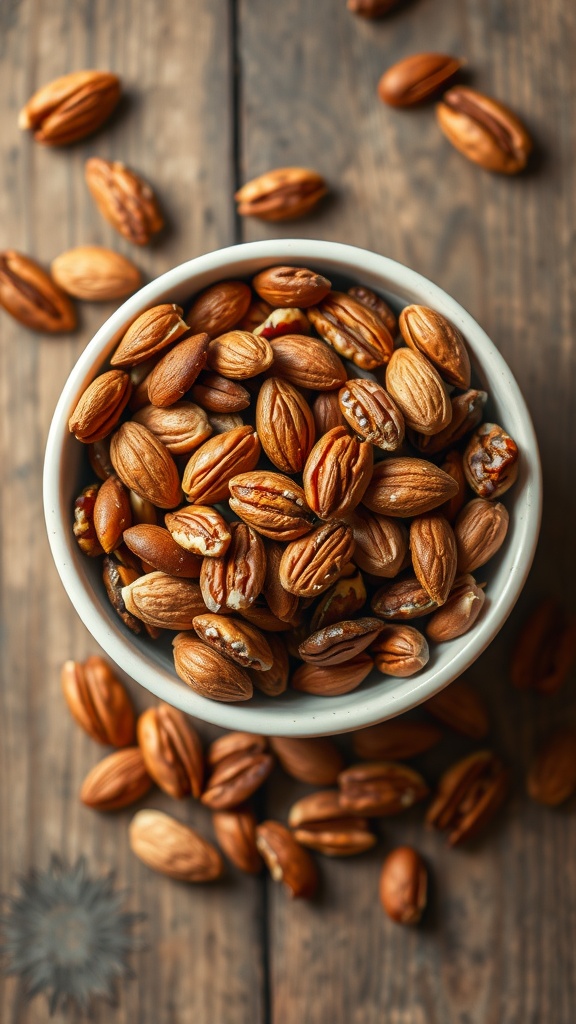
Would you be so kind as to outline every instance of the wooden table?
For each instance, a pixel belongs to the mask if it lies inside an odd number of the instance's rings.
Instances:
[[[196,254],[245,239],[298,235],[347,241],[394,257],[437,281],[476,315],[509,361],[529,401],[540,440],[546,491],[542,540],[529,586],[511,622],[470,674],[491,705],[494,744],[513,766],[515,790],[507,811],[475,846],[448,853],[440,837],[423,832],[418,814],[386,823],[379,852],[352,862],[322,862],[322,894],[314,904],[291,903],[271,881],[235,875],[211,887],[184,887],[152,874],[131,856],[126,840],[130,812],[101,817],[78,804],[78,785],[102,751],[72,724],[59,691],[59,666],[66,657],[81,658],[96,650],[61,588],[46,542],[41,502],[42,452],[52,412],[68,370],[112,307],[82,306],[79,334],[55,339],[37,337],[0,315],[1,500],[3,633],[0,771],[1,891],[14,891],[15,875],[33,865],[46,867],[51,850],[73,859],[84,853],[94,874],[115,868],[120,884],[130,886],[129,907],[146,911],[148,948],[133,959],[138,980],[123,984],[118,1009],[97,1008],[93,1020],[110,1024],[529,1024],[572,1024],[576,1018],[575,922],[576,832],[572,806],[552,813],[523,797],[524,768],[539,737],[574,710],[574,680],[553,700],[516,694],[508,684],[506,664],[511,637],[536,594],[562,592],[570,604],[576,567],[574,480],[576,355],[574,294],[576,7],[567,0],[513,0],[490,4],[482,0],[414,0],[386,20],[370,23],[349,15],[342,0],[120,0],[116,2],[7,1],[0,5],[0,245],[31,253],[46,263],[67,247],[92,241],[132,255],[149,278]],[[382,107],[374,93],[379,74],[394,59],[427,48],[465,55],[471,83],[509,103],[525,119],[539,143],[532,171],[515,180],[490,176],[464,161],[439,134],[430,108],[401,113]],[[17,110],[36,87],[67,70],[92,66],[119,71],[127,95],[109,127],[83,144],[51,152],[16,130]],[[99,218],[83,181],[83,161],[92,154],[123,159],[157,186],[170,226],[157,244],[136,253]],[[293,163],[316,167],[331,181],[332,195],[312,217],[287,226],[236,220],[232,196],[236,185],[269,168]],[[404,930],[385,919],[375,899],[383,850],[399,840],[415,843],[429,860],[434,878],[432,905],[422,928]],[[3,1024],[37,1024],[47,1019],[42,998],[27,1006],[16,980],[3,985],[0,1014]],[[280,817],[300,788],[278,781],[260,809]],[[199,806],[178,805],[174,812],[209,833],[210,822]],[[131,685],[138,708],[150,703],[145,693]]]

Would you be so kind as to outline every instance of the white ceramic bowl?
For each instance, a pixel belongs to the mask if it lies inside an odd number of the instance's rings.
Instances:
[[[494,638],[512,609],[524,585],[536,548],[541,512],[541,474],[536,437],[524,399],[505,361],[479,325],[458,303],[424,277],[390,259],[348,245],[312,240],[269,240],[238,245],[198,257],[166,273],[131,297],[110,317],[87,346],[67,380],[53,417],[46,449],[44,472],[44,501],[48,535],[56,566],[74,607],[94,638],[118,666],[159,698],[200,719],[228,728],[272,735],[327,735],[353,730],[398,715],[434,695],[469,667]],[[468,343],[474,370],[490,396],[487,418],[504,426],[517,443],[520,451],[520,469],[517,482],[504,498],[510,512],[510,526],[505,546],[480,574],[488,581],[487,598],[481,617],[469,634],[442,645],[431,645],[431,658],[425,670],[412,678],[397,679],[374,672],[357,690],[343,696],[327,698],[289,692],[273,700],[257,693],[251,701],[232,705],[201,698],[175,676],[169,646],[136,637],[126,630],[109,603],[100,577],[101,561],[88,559],[80,552],[71,530],[73,500],[87,481],[85,449],[67,431],[68,418],[85,386],[98,374],[128,325],[144,310],[163,301],[186,302],[192,295],[213,282],[227,278],[249,277],[265,267],[278,264],[300,264],[323,272],[331,279],[365,284],[400,304],[421,303],[443,313],[461,329]]]

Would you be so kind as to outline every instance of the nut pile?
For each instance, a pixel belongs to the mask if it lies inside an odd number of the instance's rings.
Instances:
[[[256,688],[272,697],[291,686],[300,692],[329,696],[344,694],[359,686],[374,666],[390,676],[409,676],[427,665],[430,641],[447,642],[472,628],[484,604],[483,584],[472,575],[496,553],[507,535],[508,511],[498,499],[517,479],[518,448],[501,426],[481,421],[487,394],[471,386],[469,357],[461,332],[440,314],[423,306],[407,305],[398,318],[381,297],[361,285],[337,292],[323,275],[303,267],[272,266],[247,282],[217,282],[192,299],[188,312],[168,303],[147,310],[130,325],[111,358],[111,367],[92,380],[70,416],[69,428],[86,447],[96,477],[75,500],[74,533],[86,556],[103,556],[103,575],[109,598],[128,629],[155,637],[163,630],[172,630],[176,673],[200,695],[223,701],[246,701]]]

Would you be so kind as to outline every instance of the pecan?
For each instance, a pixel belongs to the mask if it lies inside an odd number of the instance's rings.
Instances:
[[[90,771],[84,780],[80,792],[80,799],[87,806],[100,811],[110,811],[122,809],[132,804],[148,792],[154,782],[146,770],[141,751],[138,747],[128,747],[121,750],[116,751],[103,759]]]
[[[242,216],[253,216],[266,221],[277,221],[298,218],[309,212],[328,191],[326,183],[320,174],[310,169],[297,167],[276,168],[253,179],[240,188],[235,195],[238,214]]]
[[[497,553],[504,541],[508,530],[509,515],[505,506],[498,502],[491,502],[478,498],[467,503],[458,516],[454,529],[458,555],[458,572],[463,573],[472,572],[486,563]]]
[[[0,254],[0,305],[17,320],[32,330],[50,333],[62,333],[74,330],[76,326],[76,314],[70,299],[42,268],[33,260],[14,251],[8,250]]]
[[[482,418],[484,407],[488,397],[487,392],[471,389],[463,393],[453,396],[450,400],[452,415],[450,422],[447,427],[433,435],[428,435],[409,430],[408,435],[411,444],[424,454],[434,455],[458,441],[478,425]]]
[[[220,557],[228,550],[231,539],[230,529],[227,523],[216,509],[209,506],[191,505],[172,513],[168,513],[165,517],[166,526],[178,546],[198,556]]]
[[[432,463],[422,459],[406,457],[392,457],[375,464],[371,481],[363,497],[363,502],[371,511],[389,516],[410,517],[430,511],[451,498],[457,493],[458,487],[455,480]]]
[[[326,590],[340,575],[343,567],[350,559],[354,550],[354,541],[350,527],[337,523],[325,523],[315,529],[304,537],[289,543],[285,549],[280,561],[279,576],[282,586],[290,592],[302,597],[317,597]]]
[[[141,314],[128,328],[111,358],[111,366],[133,367],[145,362],[158,354],[165,348],[175,342],[190,329],[182,319],[182,309],[174,304],[166,303],[151,308]]]
[[[256,827],[257,846],[274,881],[282,881],[292,898],[312,898],[317,888],[318,878],[315,864],[311,856],[297,841],[286,827],[276,821],[265,821]]]
[[[401,678],[408,677],[421,670],[429,661],[429,648],[425,637],[415,628],[404,623],[385,625],[376,640],[371,647],[370,652],[374,658],[377,669],[386,675]]]
[[[272,653],[266,639],[258,629],[244,622],[222,615],[216,615],[212,613],[205,613],[196,616],[193,622],[193,628],[200,638],[233,661],[244,667],[264,671],[272,667]]]
[[[338,789],[314,792],[300,799],[291,807],[288,818],[289,826],[293,829],[296,840],[304,846],[328,856],[349,856],[365,852],[376,844],[376,836],[370,831],[367,819],[344,814],[340,806]]]
[[[397,580],[380,588],[372,598],[371,608],[375,615],[385,619],[394,620],[404,620],[419,617],[431,613],[438,607],[436,603],[415,577],[410,575]]]
[[[242,806],[229,810],[214,811],[212,818],[215,835],[220,846],[227,858],[238,868],[246,873],[257,874],[262,870],[263,863],[256,845],[256,831],[257,823],[254,813],[247,807]]]
[[[269,776],[274,764],[274,758],[266,750],[266,742],[263,738],[244,733],[231,733],[211,745],[208,758],[212,771],[201,799],[202,803],[214,810],[224,810],[234,807],[243,802],[257,790]]]
[[[152,188],[135,172],[118,161],[108,161],[98,157],[92,157],[86,162],[85,171],[86,182],[101,214],[120,234],[131,242],[141,246],[149,243],[152,236],[163,228],[164,221]]]
[[[448,598],[443,606],[433,613],[427,624],[426,632],[429,638],[437,642],[448,641],[464,634],[474,625],[481,611],[485,601],[485,594],[483,588],[479,586],[471,575],[466,574],[457,578]]]
[[[393,351],[393,338],[379,314],[350,295],[334,291],[328,294],[320,303],[308,310],[308,316],[319,334],[343,357],[349,359],[363,369],[370,370],[389,362]]]
[[[184,715],[170,705],[161,704],[143,712],[138,721],[138,741],[147,771],[164,792],[178,800],[190,795],[198,799],[201,793],[204,771],[202,747],[198,735]]]
[[[51,81],[37,91],[20,111],[18,125],[21,130],[32,129],[36,141],[49,145],[65,145],[76,141],[94,132],[107,120],[119,101],[121,90],[120,79],[114,73],[95,70],[85,70],[67,74]]]
[[[322,696],[337,696],[350,692],[358,687],[370,673],[374,664],[372,659],[367,653],[361,653],[341,664],[318,664],[314,663],[302,664],[296,669],[291,678],[291,687],[297,691]]]
[[[283,378],[298,387],[322,391],[328,391],[340,388],[347,379],[347,372],[336,352],[319,339],[292,334],[273,339],[271,343],[274,357],[272,369],[274,375]]]
[[[303,267],[278,266],[265,269],[255,276],[252,281],[252,286],[259,296],[273,307],[297,307],[302,309],[317,304],[327,295],[331,287],[331,282],[321,275]]]
[[[65,252],[52,261],[51,274],[56,283],[68,294],[87,301],[108,301],[123,298],[138,289],[141,284],[141,275],[137,268],[130,260],[118,253],[100,246],[87,245],[76,247]]]
[[[243,281],[229,280],[215,283],[202,292],[195,298],[187,315],[187,320],[190,327],[194,332],[205,332],[212,338],[231,330],[246,315],[251,303],[251,288]],[[249,330],[245,326],[240,330]]]
[[[369,442],[361,441],[349,434],[345,427],[335,427],[316,442],[309,455],[303,470],[303,485],[308,505],[322,519],[342,518],[356,507],[361,500],[372,476],[373,458],[373,449]]]
[[[510,674],[513,685],[519,689],[530,689],[542,693],[552,694],[561,689],[571,668],[576,661],[576,616],[570,614],[554,599],[547,599],[539,603],[525,622],[519,634],[514,648],[510,669]]]
[[[404,438],[404,417],[392,399],[381,385],[374,381],[360,378],[349,380],[339,393],[339,402],[342,415],[356,433],[382,450],[394,451],[402,445]]]
[[[310,532],[312,528],[313,515],[307,503],[304,491],[291,479],[279,473],[260,471],[254,471],[234,476],[229,482],[230,497],[229,504],[231,509],[247,523],[264,536],[273,540],[284,541],[294,540]]]
[[[307,784],[319,786],[334,785],[343,767],[343,760],[340,751],[331,740],[324,738],[303,738],[273,737],[269,742],[283,769],[292,777]]]
[[[454,846],[475,836],[494,815],[505,799],[508,788],[508,773],[499,758],[489,750],[481,750],[470,755],[455,764],[442,775],[437,792],[426,814],[426,821],[429,826],[447,832],[449,845]]]
[[[569,799],[576,791],[576,729],[572,727],[564,727],[554,731],[540,748],[530,766],[527,779],[527,792],[532,799],[548,806],[557,806]]]
[[[505,105],[468,87],[456,86],[446,92],[436,107],[438,124],[452,145],[471,161],[490,171],[508,174],[518,173],[526,166],[532,147],[532,141],[524,125]]]
[[[491,499],[498,497],[511,487],[516,480],[518,472],[518,449],[514,441],[499,425],[484,422],[473,434],[464,453],[464,470],[467,482],[479,497]]]
[[[250,699],[253,691],[252,684],[246,672],[196,638],[196,634],[180,633],[173,639],[175,671],[181,679],[201,696],[225,702],[232,702]]]
[[[489,722],[487,710],[485,704],[474,688],[462,680],[456,680],[423,704],[424,709],[430,713],[443,724],[461,734],[476,740],[484,739],[489,730]]]
[[[364,606],[367,596],[365,587],[360,573],[356,572],[351,576],[341,577],[336,583],[323,594],[315,608],[311,623],[311,628],[314,632],[349,618]]]
[[[256,428],[263,450],[273,464],[284,473],[292,474],[301,472],[314,444],[315,436],[315,426],[311,409],[302,395],[294,386],[278,377],[271,377],[263,382],[259,392],[256,407]]]
[[[423,434],[436,434],[448,426],[451,420],[452,408],[444,383],[430,361],[418,351],[407,348],[399,348],[394,351],[386,370],[386,388],[401,411],[407,426]]]
[[[83,663],[70,660],[65,662],[61,671],[61,685],[66,702],[76,722],[94,739],[99,743],[121,747],[127,747],[135,741],[135,718],[131,702],[127,692],[121,682],[115,676],[106,662],[98,656],[91,656]]]
[[[261,592],[265,577],[266,563],[265,549],[261,538],[253,528],[243,523],[230,523],[232,540],[224,556],[203,559],[200,577],[200,586],[206,606],[211,612],[217,612],[224,607],[237,611],[244,610],[250,606]]]
[[[368,647],[376,638],[383,627],[380,619],[366,617],[345,621],[324,627],[311,635],[298,646],[299,654],[302,661],[317,665],[338,665],[355,657]]]
[[[129,843],[134,854],[153,870],[167,875],[180,881],[193,882],[208,882],[220,877],[223,871],[223,864],[219,853],[213,845],[201,837],[198,833],[161,811],[147,809],[137,812],[129,825]]]
[[[172,455],[185,455],[200,446],[212,433],[212,428],[203,409],[193,403],[180,401],[164,409],[153,405],[146,405],[134,413],[133,420],[147,427]]]
[[[410,549],[414,571],[419,582],[433,600],[439,605],[444,604],[449,595],[456,576],[457,562],[457,550],[454,532],[445,517],[435,511],[413,518],[410,527]]]
[[[251,425],[244,425],[211,438],[193,453],[185,468],[182,481],[182,487],[190,504],[213,504],[228,497],[229,490],[228,486],[230,478],[238,474],[254,469],[260,456],[260,443],[257,435]]]
[[[425,909],[427,900],[427,872],[426,867],[419,853],[411,847],[403,846],[395,849],[387,856],[382,867],[379,886],[380,900],[385,911],[391,919],[401,924],[413,925],[419,922]]]
[[[201,558],[187,551],[173,539],[168,530],[153,524],[142,523],[131,527],[124,532],[124,542],[129,549],[134,554],[150,567],[173,577],[195,578],[199,577],[201,568]]]
[[[470,388],[470,362],[464,339],[460,331],[443,315],[427,307],[419,305],[408,305],[402,311],[399,318],[399,326],[403,339],[410,348],[421,353],[431,362],[441,376],[447,383],[462,389]]]
[[[192,397],[205,409],[211,412],[222,413],[226,414],[239,412],[247,408],[250,404],[250,393],[236,381],[231,381],[217,373],[203,372],[192,388]]]
[[[389,68],[381,77],[378,86],[378,93],[382,101],[393,107],[406,107],[421,103],[441,90],[458,72],[462,66],[462,61],[448,55],[436,53],[419,53],[400,60]]]
[[[355,755],[369,761],[389,761],[409,759],[426,752],[438,744],[442,737],[441,731],[431,723],[415,720],[408,720],[403,716],[355,732],[352,738]]]
[[[391,335],[395,337],[398,331],[398,319],[392,308],[388,304],[381,296],[365,286],[354,286],[348,289],[348,294],[365,306],[377,314],[384,323]]]
[[[428,796],[429,789],[423,777],[416,771],[401,763],[383,761],[358,764],[346,769],[340,773],[338,780],[341,807],[350,812],[370,816],[387,816],[397,814]]]
[[[208,350],[208,366],[210,370],[228,378],[236,380],[248,379],[266,371],[271,366],[273,359],[273,354],[270,344],[264,337],[240,330],[234,330],[216,337],[210,342]]]
[[[97,536],[94,521],[94,508],[100,484],[94,483],[84,488],[80,495],[75,499],[73,531],[79,546],[83,553],[89,557],[96,557],[104,553]]]
[[[111,438],[110,457],[115,470],[120,479],[129,489],[158,507],[168,509],[180,504],[182,494],[177,466],[169,452],[153,433],[140,423],[131,421],[123,423]]]

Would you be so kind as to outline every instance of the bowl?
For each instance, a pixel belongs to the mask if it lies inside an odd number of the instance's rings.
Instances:
[[[483,330],[457,302],[429,280],[393,260],[356,247],[326,241],[277,239],[236,245],[200,256],[172,269],[134,294],[109,318],[86,347],[67,380],[54,413],[46,448],[43,486],[46,523],[53,558],[65,588],[79,616],[105,653],[127,674],[159,698],[189,714],[218,726],[269,735],[318,736],[350,731],[394,717],[423,702],[461,675],[493,640],[516,603],[532,563],[540,525],[542,481],[537,442],[528,409],[509,367]],[[375,670],[357,690],[338,697],[319,697],[290,691],[274,699],[256,693],[251,701],[235,704],[218,703],[199,696],[175,675],[170,648],[129,634],[110,605],[101,580],[100,567],[80,552],[71,530],[73,500],[88,480],[84,449],[68,431],[68,418],[82,392],[100,370],[129,324],[145,309],[165,301],[187,302],[192,295],[217,280],[250,276],[276,263],[309,266],[336,281],[364,284],[384,295],[397,308],[410,302],[430,306],[458,325],[467,340],[474,374],[490,395],[487,418],[504,426],[520,448],[520,467],[517,482],[505,497],[511,519],[506,544],[481,573],[488,583],[487,600],[475,627],[462,637],[433,647],[428,665],[418,675],[403,679],[384,676]]]

